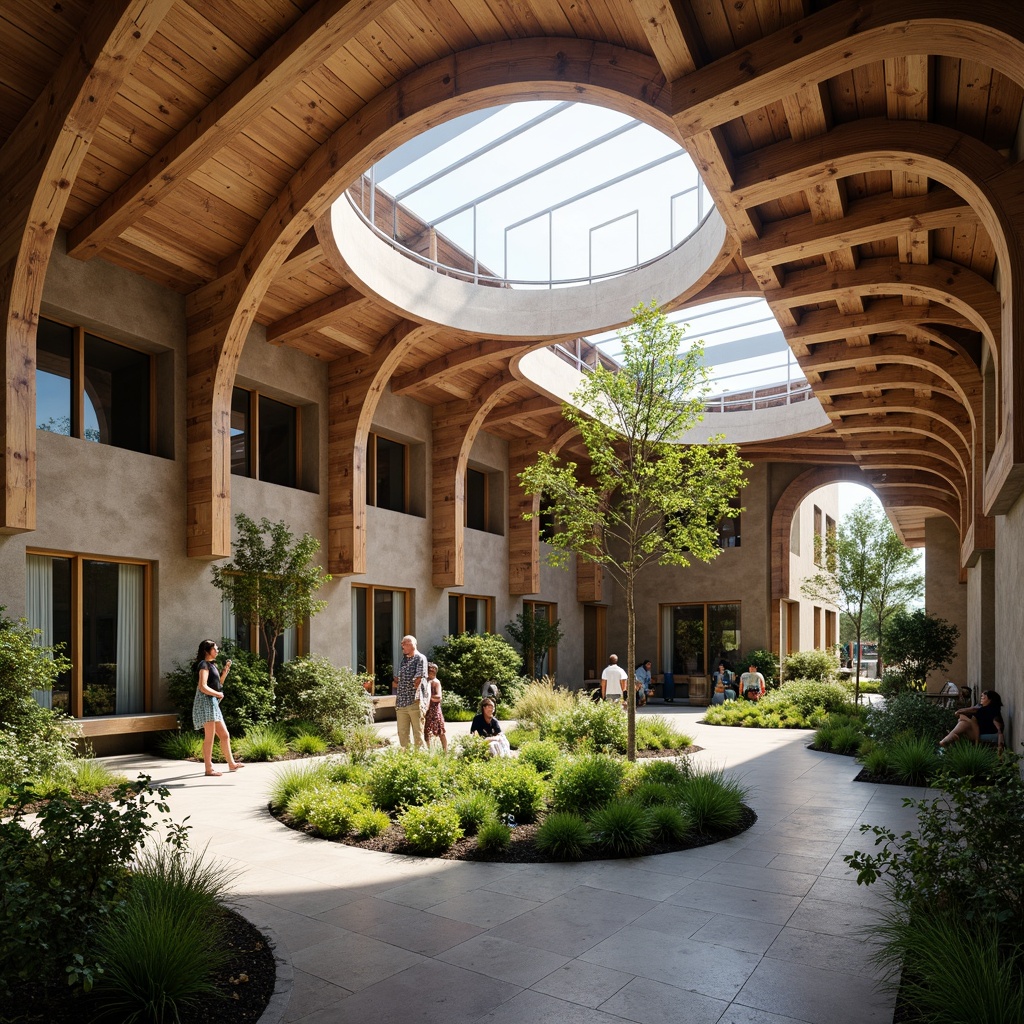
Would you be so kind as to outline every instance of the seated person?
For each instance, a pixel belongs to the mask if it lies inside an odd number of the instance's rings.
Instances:
[[[961,738],[966,738],[977,745],[981,736],[995,734],[997,738],[997,747],[1001,754],[1004,744],[1004,724],[1001,714],[1002,700],[995,690],[984,690],[978,705],[962,709],[957,712],[957,723],[950,732],[938,744],[944,749]]]
[[[747,672],[742,674],[740,680],[740,693],[746,700],[758,701],[766,692],[766,686],[764,677],[757,669],[757,665],[751,664]]]
[[[511,748],[507,739],[502,732],[499,722],[494,716],[495,704],[491,698],[485,698],[481,706],[481,712],[473,718],[470,728],[470,735],[479,735],[487,740],[491,756],[511,756]]]
[[[735,700],[737,696],[733,674],[725,667],[724,663],[719,663],[718,668],[712,675],[712,692],[711,705],[721,705],[727,700]]]

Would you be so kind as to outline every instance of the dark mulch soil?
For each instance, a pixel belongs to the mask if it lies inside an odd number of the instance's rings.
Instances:
[[[208,999],[197,1006],[182,1008],[179,1024],[254,1024],[263,1013],[273,993],[276,981],[276,962],[267,940],[247,919],[232,911],[224,911],[225,944],[231,954],[224,968],[214,980],[221,997]],[[0,1008],[0,1021],[21,1024],[82,1024],[95,1018],[101,1009],[96,998],[77,996],[68,988],[57,988],[45,994],[35,982],[15,989],[9,1003]]]

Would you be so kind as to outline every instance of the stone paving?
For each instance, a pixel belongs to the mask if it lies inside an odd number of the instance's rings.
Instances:
[[[720,728],[700,725],[701,708],[651,706],[640,713],[668,715],[705,749],[693,757],[724,769],[748,787],[758,823],[735,839],[697,850],[625,860],[539,865],[474,864],[375,853],[310,838],[281,826],[266,810],[266,797],[276,766],[255,764],[220,778],[204,778],[201,765],[133,755],[106,760],[132,777],[141,770],[172,791],[171,812],[177,821],[188,815],[195,848],[205,846],[236,869],[241,910],[275,940],[283,980],[262,1024],[409,1021],[444,1024],[617,1024],[624,1020],[645,1024],[869,1024],[892,1021],[894,994],[878,986],[869,931],[884,900],[876,888],[858,887],[841,856],[872,842],[857,830],[862,821],[904,829],[913,823],[902,797],[923,795],[924,790],[853,783],[858,767],[852,759],[807,750],[809,732]],[[393,722],[377,726],[393,736]]]

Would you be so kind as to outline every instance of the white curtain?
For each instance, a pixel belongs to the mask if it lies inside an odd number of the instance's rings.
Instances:
[[[144,594],[144,571],[141,565],[120,564],[118,578],[116,701],[115,706],[117,714],[139,713],[144,710],[143,602]]]
[[[41,631],[35,638],[35,642],[42,646],[51,647],[53,643],[53,590],[52,559],[46,556],[27,555],[26,616],[30,626]],[[32,690],[33,697],[44,707],[52,709],[52,689]]]
[[[282,648],[281,663],[283,664],[292,660],[296,657],[297,649],[297,636],[298,632],[297,627],[293,626],[286,629],[282,635]]]
[[[672,616],[673,610],[671,606],[662,606],[662,645],[661,660],[663,672],[673,672],[673,657],[674,637],[672,625]]]
[[[401,640],[406,635],[405,620],[405,605],[404,592],[392,591],[392,661],[394,674],[398,675],[398,668],[402,661],[403,653],[401,646]]]
[[[227,598],[222,598],[222,622],[221,637],[235,639],[236,620],[234,614],[233,607]]]

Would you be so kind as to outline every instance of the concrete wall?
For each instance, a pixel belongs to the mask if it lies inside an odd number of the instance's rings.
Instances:
[[[960,641],[953,661],[945,672],[932,672],[927,681],[929,690],[938,690],[947,678],[958,683],[970,681],[968,652],[969,648],[968,597],[968,585],[959,583],[959,534],[953,523],[944,516],[928,518],[925,523],[926,552],[925,579],[925,610],[956,625],[960,631]]]

